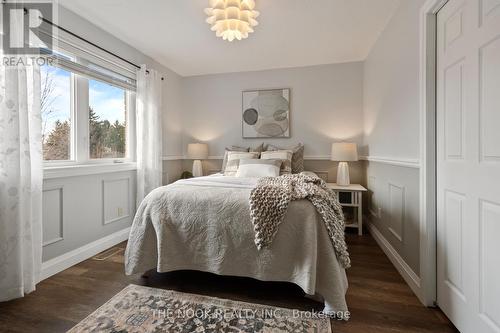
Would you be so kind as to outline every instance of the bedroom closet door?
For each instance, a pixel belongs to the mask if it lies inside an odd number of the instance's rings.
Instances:
[[[500,332],[500,0],[451,0],[438,12],[437,19],[437,233],[437,273],[438,304],[461,332],[479,333]]]

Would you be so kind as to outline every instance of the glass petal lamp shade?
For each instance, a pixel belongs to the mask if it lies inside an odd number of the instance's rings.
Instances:
[[[209,0],[209,8],[205,8],[205,13],[209,16],[206,21],[208,23],[212,26],[211,30],[216,32],[216,37],[221,37],[225,40],[232,41],[235,39],[239,40],[247,38],[249,33],[254,32],[253,27],[258,25],[256,19],[259,15],[258,11],[254,10],[255,6],[255,0]]]

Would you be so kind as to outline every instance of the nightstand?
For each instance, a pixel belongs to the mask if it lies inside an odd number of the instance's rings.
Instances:
[[[332,190],[336,192],[339,198],[339,201],[342,207],[353,207],[356,215],[353,221],[346,221],[346,227],[357,228],[358,230],[358,235],[362,235],[362,216],[363,212],[362,207],[362,194],[368,190],[362,186],[358,184],[353,184],[346,186],[341,186],[334,183],[327,183],[327,187]]]

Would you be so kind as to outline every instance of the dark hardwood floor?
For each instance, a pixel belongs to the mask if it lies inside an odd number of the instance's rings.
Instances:
[[[148,278],[144,278],[139,275],[125,276],[123,272],[123,251],[126,243],[122,243],[100,257],[105,260],[89,259],[45,280],[38,285],[36,291],[24,298],[0,304],[0,332],[64,332],[91,313],[130,283],[257,303],[308,310],[321,310],[323,305],[303,297],[303,293],[297,286],[286,283],[262,282],[250,279],[218,276],[205,273],[187,271],[159,274],[151,271]],[[347,300],[352,316],[351,320],[347,322],[332,321],[332,332],[456,332],[456,330],[439,309],[426,308],[421,304],[370,235],[358,236],[349,234],[347,238],[353,266],[348,271],[350,287],[347,296]]]

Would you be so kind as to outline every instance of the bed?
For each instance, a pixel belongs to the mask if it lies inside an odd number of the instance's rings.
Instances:
[[[159,272],[168,272],[178,270],[195,270],[230,276],[249,277],[264,281],[282,281],[296,284],[307,294],[323,300],[325,305],[324,312],[347,312],[345,297],[348,285],[345,270],[338,262],[324,223],[312,204],[306,200],[292,201],[275,237],[271,245],[258,251],[254,241],[255,237],[249,209],[249,196],[258,179],[252,178],[229,177],[218,174],[178,181],[172,184],[155,189],[144,200],[139,207],[132,226],[126,251],[125,264],[126,274],[141,273],[154,268]]]

